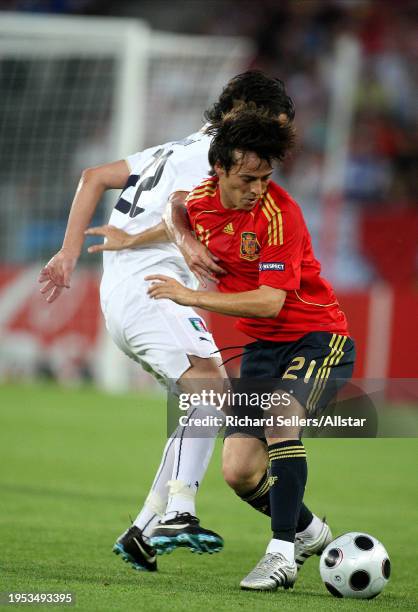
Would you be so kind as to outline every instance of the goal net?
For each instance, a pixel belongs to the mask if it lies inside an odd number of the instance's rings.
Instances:
[[[60,247],[72,198],[81,172],[84,168],[124,157],[142,148],[182,136],[201,126],[203,110],[215,99],[224,83],[232,76],[245,68],[251,55],[251,47],[245,39],[179,35],[153,31],[139,20],[3,14],[0,23],[0,139],[2,143],[0,157],[0,258],[0,375],[35,374],[41,369],[51,371],[58,377],[73,377],[88,372],[109,388],[117,389],[126,386],[128,365],[111,346],[102,331],[93,289],[95,271],[85,267],[98,267],[83,254],[71,293],[48,307],[37,294],[36,279],[38,270]],[[106,204],[98,209],[94,222],[103,223],[115,198],[111,193]]]

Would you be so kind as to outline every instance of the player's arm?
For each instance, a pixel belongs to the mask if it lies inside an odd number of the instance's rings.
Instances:
[[[106,225],[90,228],[85,231],[85,234],[91,236],[101,236],[107,239],[105,243],[91,246],[87,249],[89,253],[94,253],[106,251],[114,251],[126,249],[137,249],[151,244],[172,241],[171,236],[167,229],[165,221],[163,220],[157,224],[147,229],[136,234],[129,234],[122,230],[111,225]],[[177,192],[170,196],[175,198],[179,197],[184,202],[188,192]]]
[[[189,289],[174,279],[163,275],[151,275],[146,277],[146,280],[157,281],[150,285],[147,293],[154,299],[169,299],[181,305],[196,307],[222,314],[241,317],[274,318],[278,316],[286,298],[286,291],[263,285],[256,290],[234,293],[222,293]]]
[[[187,211],[185,207],[185,202],[188,192],[182,191],[172,193],[167,207],[178,204],[175,208],[174,216],[176,220],[175,226],[171,226],[171,214],[168,218],[164,215],[162,221],[148,229],[135,234],[129,234],[120,229],[110,225],[90,228],[84,232],[86,235],[95,236],[104,236],[107,240],[105,243],[89,247],[88,252],[93,253],[101,251],[129,249],[133,249],[143,247],[156,242],[165,242],[170,241],[177,244],[182,241],[181,237],[183,232],[193,233],[190,223],[187,216]],[[183,228],[178,232],[176,231],[177,226]],[[167,224],[167,219],[170,224],[170,230]]]
[[[126,249],[134,249],[156,243],[167,242],[169,239],[164,222],[162,221],[152,227],[137,234],[129,234],[122,230],[111,225],[107,225],[90,228],[85,231],[85,235],[96,236],[102,236],[106,238],[106,242],[101,244],[93,245],[88,248],[88,253],[94,253],[106,251],[116,251]]]
[[[115,162],[91,168],[84,170],[77,188],[72,204],[62,247],[41,270],[39,277],[39,283],[45,283],[41,290],[46,296],[47,302],[52,302],[58,298],[64,288],[70,287],[72,273],[79,257],[85,237],[84,233],[105,191],[109,189],[122,189],[126,183],[130,173],[127,163],[123,159]]]
[[[162,275],[148,276],[146,280],[160,281],[150,286],[148,293],[156,299],[168,298],[182,305],[188,305],[232,316],[262,318],[274,318],[278,316],[286,299],[287,291],[299,288],[300,283],[304,238],[304,222],[300,212],[294,207],[284,215],[274,201],[265,215],[266,220],[263,231],[260,235],[261,247],[259,269],[259,286],[256,290],[234,293],[223,293],[195,291],[185,287],[173,279]]]
[[[183,256],[189,268],[196,276],[203,286],[205,286],[205,279],[211,280],[217,282],[215,274],[225,274],[225,270],[218,264],[219,259],[210,252],[201,242],[197,240],[192,227],[187,213],[186,202],[187,192],[178,191],[171,194],[163,217],[167,230],[168,234],[173,242],[177,245]]]
[[[184,191],[176,191],[170,196],[163,219],[160,223],[140,233],[131,235],[119,229],[109,225],[91,228],[85,231],[86,235],[102,236],[107,239],[105,243],[89,247],[88,252],[93,253],[104,251],[140,248],[153,243],[171,241],[178,245],[188,266],[203,286],[205,286],[205,279],[217,282],[215,274],[222,274],[226,272],[214,262],[219,260],[196,238],[189,220],[185,203],[188,192]]]

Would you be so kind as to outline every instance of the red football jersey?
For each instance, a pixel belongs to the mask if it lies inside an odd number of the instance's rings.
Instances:
[[[331,285],[320,276],[321,266],[314,256],[310,237],[301,210],[294,200],[279,186],[271,180],[267,191],[251,212],[227,209],[221,204],[217,176],[206,180],[188,195],[187,202],[189,218],[197,236],[221,262],[228,274],[219,276],[218,291],[231,293],[253,290],[264,284],[287,292],[286,300],[277,318],[240,318],[236,327],[253,338],[272,341],[293,341],[312,331],[325,331],[348,336],[347,320],[340,308]]]

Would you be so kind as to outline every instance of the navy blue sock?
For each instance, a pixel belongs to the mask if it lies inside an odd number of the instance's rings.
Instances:
[[[241,499],[258,511],[268,516],[271,516],[270,503],[270,484],[267,470],[260,481],[254,489],[244,495],[240,495]],[[298,521],[296,527],[296,532],[304,531],[309,525],[313,519],[313,514],[306,505],[302,503]]]
[[[270,487],[268,475],[267,470],[255,489],[245,494],[240,496],[242,500],[246,502],[250,505],[255,509],[264,514],[270,517],[270,495],[269,491]]]
[[[271,519],[273,538],[291,542],[295,541],[296,526],[299,519],[307,477],[307,471],[306,452],[301,440],[286,440],[288,441],[273,444],[268,447],[270,466],[269,471]]]
[[[299,518],[296,527],[296,532],[300,532],[303,531],[309,526],[313,519],[313,515],[312,513],[307,506],[303,503],[302,503],[299,515]]]

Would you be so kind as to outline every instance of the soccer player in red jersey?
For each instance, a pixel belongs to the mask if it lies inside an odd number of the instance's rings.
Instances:
[[[171,299],[177,303],[240,317],[237,327],[256,340],[245,347],[240,376],[244,379],[268,378],[281,380],[281,389],[291,380],[294,387],[290,414],[301,417],[315,414],[326,406],[343,382],[351,377],[355,354],[354,345],[348,334],[347,322],[329,283],[320,276],[320,265],[314,256],[310,238],[300,208],[286,192],[271,180],[273,162],[283,158],[291,142],[291,129],[259,111],[241,109],[228,115],[217,128],[208,155],[215,176],[206,180],[188,196],[188,213],[197,236],[221,262],[228,274],[219,277],[218,292],[197,291],[186,288],[173,279],[159,275],[147,277],[153,281],[148,293],[156,299]],[[302,502],[307,476],[306,456],[298,426],[278,427],[274,424],[265,428],[265,440],[239,427],[228,427],[224,449],[224,474],[227,481],[244,500],[269,498],[273,536],[261,561],[241,583],[242,589],[273,590],[280,586],[291,587],[296,579],[297,569],[307,557],[323,549],[331,538],[328,526],[312,515]],[[305,512],[308,526],[295,538],[296,526]],[[276,415],[284,416],[282,406]],[[269,470],[267,475],[267,454],[268,450]]]

